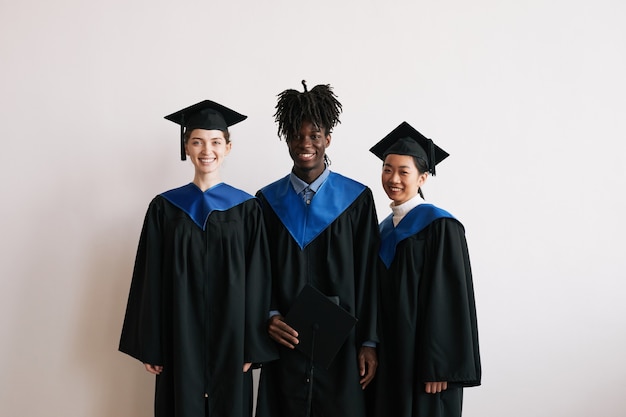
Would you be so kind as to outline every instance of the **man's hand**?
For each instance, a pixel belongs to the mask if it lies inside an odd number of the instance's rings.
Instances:
[[[359,352],[358,358],[359,368],[359,372],[361,377],[360,382],[362,389],[365,389],[373,379],[376,373],[377,368],[378,364],[377,357],[377,353],[375,348],[371,347],[362,346]]]
[[[279,315],[274,315],[269,319],[268,328],[268,332],[270,337],[274,340],[287,348],[294,349],[299,342],[298,338],[298,333],[292,328],[284,322],[283,316]]]

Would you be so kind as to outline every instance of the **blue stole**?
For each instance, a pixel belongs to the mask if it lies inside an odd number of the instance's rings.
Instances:
[[[302,250],[318,236],[350,206],[365,189],[364,185],[337,173],[331,172],[326,180],[319,188],[308,206],[295,191],[290,181],[289,175],[261,189],[264,196],[282,223]]]
[[[413,235],[418,233],[434,221],[441,218],[455,218],[450,213],[431,204],[423,203],[417,206],[404,216],[395,228],[393,224],[393,214],[390,215],[380,223],[381,244],[379,252],[379,256],[387,268],[389,268],[395,256],[396,248],[399,243],[405,239]]]
[[[255,197],[251,195],[224,183],[220,183],[203,192],[193,183],[162,193],[161,196],[183,211],[203,230],[205,230],[208,217],[213,210],[224,211]]]

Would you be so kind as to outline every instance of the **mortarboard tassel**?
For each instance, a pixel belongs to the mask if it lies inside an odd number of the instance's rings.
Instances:
[[[185,161],[186,160],[186,156],[184,138],[184,115],[181,115],[181,119],[180,130],[181,140],[180,144],[181,148],[180,147],[181,153],[181,161]]]
[[[429,161],[428,161],[432,175],[435,176],[436,174],[435,168],[436,164],[435,159],[435,151],[434,142],[430,139],[428,139],[429,145]]]

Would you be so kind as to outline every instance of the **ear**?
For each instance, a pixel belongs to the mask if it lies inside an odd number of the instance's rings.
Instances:
[[[326,146],[324,147],[328,148],[330,146],[331,142],[331,134],[327,134],[325,140],[326,138]]]
[[[426,181],[428,178],[429,173],[428,172],[424,172],[424,173],[419,174],[418,181],[418,188],[419,188],[424,185]]]
[[[232,148],[232,142],[228,142],[227,144],[226,142],[225,149],[225,156],[229,154]]]

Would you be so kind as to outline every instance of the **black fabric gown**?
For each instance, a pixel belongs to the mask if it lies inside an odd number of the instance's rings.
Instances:
[[[288,312],[294,299],[306,283],[311,284],[327,296],[338,296],[340,305],[359,319],[357,323],[327,370],[316,366],[313,379],[309,381],[309,359],[300,352],[279,346],[280,360],[263,365],[261,373],[256,417],[292,417],[305,416],[310,407],[312,417],[330,416],[365,417],[364,394],[359,384],[358,351],[364,341],[377,341],[376,324],[376,263],[379,235],[374,203],[370,189],[332,172],[329,177],[321,186],[308,206],[296,194],[287,177],[261,190],[257,195],[262,204],[270,246],[273,283],[272,310],[278,310],[284,317]],[[325,223],[317,221],[326,216]],[[309,225],[315,230],[310,233]],[[309,398],[309,388],[313,394]]]
[[[163,366],[163,372],[156,377],[155,417],[251,416],[251,372],[242,373],[243,362],[263,362],[277,358],[276,350],[267,334],[266,323],[271,284],[266,236],[259,203],[255,198],[222,183],[203,193],[192,184],[180,188],[182,195],[166,199],[167,193],[155,197],[149,206],[140,238],[119,349],[142,362]]]
[[[481,370],[473,284],[467,245],[462,224],[450,216],[435,219],[424,228],[408,236],[402,236],[395,246],[395,256],[390,255],[388,268],[381,260],[380,293],[380,320],[381,342],[379,346],[379,367],[375,382],[368,390],[372,414],[377,417],[449,417],[461,415],[463,388],[481,384]],[[424,382],[448,381],[448,389],[439,394],[426,394]],[[410,230],[404,218],[398,225]]]

